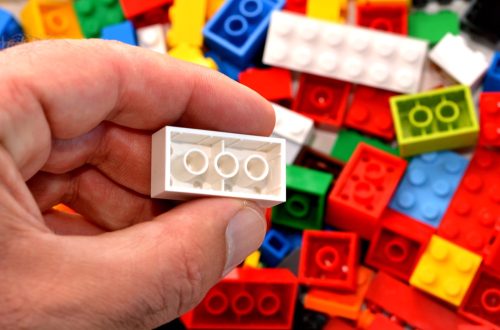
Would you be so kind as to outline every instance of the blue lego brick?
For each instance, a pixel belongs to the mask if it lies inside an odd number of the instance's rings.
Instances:
[[[204,55],[214,60],[216,63],[218,67],[218,71],[224,74],[230,78],[237,81],[239,76],[240,72],[244,71],[247,67],[241,68],[223,58],[213,51],[207,51]]]
[[[222,56],[240,66],[247,65],[263,47],[266,33],[270,19],[270,15],[273,10],[280,9],[284,6],[286,0],[228,0],[221,8],[207,23],[204,29],[203,33],[206,45],[212,50],[216,51]]]
[[[270,229],[266,235],[263,243],[260,249],[261,253],[261,260],[266,266],[273,267],[277,265],[292,251],[293,247],[292,243],[287,239],[288,238],[276,229]]]
[[[421,155],[412,159],[402,180],[399,185],[397,190],[390,203],[391,208],[417,220],[433,227],[438,227],[460,182],[468,164],[468,160],[459,154],[449,151],[440,151]]]
[[[118,24],[111,25],[103,28],[101,34],[101,39],[111,40],[115,40],[120,41],[124,43],[132,45],[137,46],[137,41],[135,29],[133,25],[130,21],[125,21]]]
[[[16,20],[11,13],[1,8],[0,9],[0,49],[3,49],[22,41],[24,37],[22,28]]]
[[[486,74],[484,81],[483,87],[483,91],[500,91],[500,52],[496,52],[491,64]]]

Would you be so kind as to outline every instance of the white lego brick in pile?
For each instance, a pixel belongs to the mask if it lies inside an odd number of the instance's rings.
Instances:
[[[466,43],[465,39],[461,36],[457,36],[447,33],[431,51],[429,54],[430,59],[461,84],[472,86],[478,83],[490,65],[485,55],[478,51],[472,50]]]
[[[159,53],[163,54],[167,54],[166,39],[166,29],[164,25],[160,24],[157,24],[145,27],[137,29],[137,33],[138,45],[143,48],[146,48]]]
[[[289,69],[371,86],[402,93],[413,93],[418,92],[423,68],[427,52],[427,43],[423,41],[368,29],[321,21],[290,13],[275,11],[272,15],[267,37],[263,60],[265,64],[282,67]]]
[[[281,106],[277,104],[272,104],[275,111],[276,122],[273,134],[274,137],[278,137],[286,139],[286,164],[293,164],[303,145],[307,144],[312,137],[314,132],[314,120]]]
[[[202,196],[220,196],[238,198],[256,201],[261,207],[270,207],[286,201],[286,182],[285,143],[284,139],[182,128],[167,126],[154,134],[152,139],[152,153],[151,196],[157,198],[184,200]]]

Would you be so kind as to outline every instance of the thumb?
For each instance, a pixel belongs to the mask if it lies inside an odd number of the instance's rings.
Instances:
[[[194,307],[220,278],[243,261],[245,257],[257,249],[262,242],[266,231],[266,222],[262,210],[252,203],[240,200],[217,198],[208,198],[185,203],[158,217],[153,221],[143,223],[115,233],[117,242],[113,242],[114,246],[124,246],[129,248],[117,250],[123,256],[133,256],[132,264],[140,265],[140,271],[135,273],[132,282],[140,281],[143,285],[135,295],[142,301],[146,300],[151,305],[148,311],[157,311],[156,315],[145,315],[154,324],[147,324],[154,326],[174,318]],[[127,293],[127,300],[132,297]]]

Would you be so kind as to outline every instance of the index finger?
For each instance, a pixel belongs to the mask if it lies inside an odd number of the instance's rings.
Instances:
[[[168,124],[188,125],[192,127],[258,135],[269,134],[274,126],[274,112],[268,103],[255,93],[216,72],[183,62],[148,51],[118,43],[95,40],[74,41],[64,40],[40,42],[14,47],[0,54],[0,63],[4,63],[0,80],[0,97],[3,101],[0,107],[0,141],[10,153],[26,179],[31,176],[43,165],[49,155],[51,138],[60,139],[71,139],[88,132],[105,120],[135,129],[156,130]]]

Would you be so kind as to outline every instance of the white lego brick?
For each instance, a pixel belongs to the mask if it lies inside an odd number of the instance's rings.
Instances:
[[[456,36],[448,33],[441,39],[437,45],[433,48],[429,54],[430,59],[456,80],[460,83],[470,86],[477,84],[487,70],[489,65],[486,56],[480,52],[472,50],[466,43],[465,39],[461,36]]]
[[[427,42],[369,29],[339,24],[312,19],[305,16],[276,11],[272,15],[264,52],[263,60],[265,64],[282,67],[289,69],[371,86],[402,93],[414,93],[418,91],[423,68],[427,52]]]
[[[312,136],[314,131],[314,121],[307,117],[286,108],[277,104],[272,104],[275,111],[276,122],[273,134],[286,139],[300,145],[303,145],[308,143]]]
[[[286,201],[286,156],[284,139],[200,130],[167,126],[154,134],[152,138],[152,152],[151,197],[158,198],[184,200],[205,196],[218,196],[238,198],[256,201],[261,207],[270,207]]]
[[[149,49],[157,52],[163,54],[167,54],[166,39],[166,27],[160,23],[153,25],[137,29],[137,35],[138,43],[140,47]]]
[[[298,155],[302,149],[303,145],[297,143],[290,140],[285,140],[285,144],[286,144],[285,148],[286,152],[286,164],[289,165],[294,164],[295,161]],[[273,133],[272,137],[280,138],[280,136]]]

